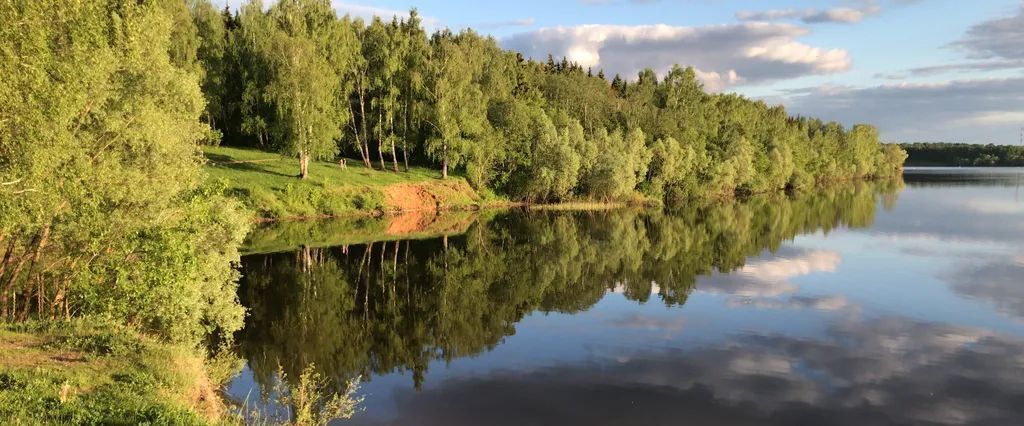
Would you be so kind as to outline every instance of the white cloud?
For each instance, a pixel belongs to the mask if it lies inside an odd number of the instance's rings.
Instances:
[[[740,11],[735,14],[736,19],[743,21],[754,21],[799,20],[807,24],[830,23],[840,23],[851,24],[861,22],[866,16],[878,13],[879,8],[872,3],[860,8],[841,7],[826,9],[778,9],[759,11]]]
[[[857,88],[831,86],[790,91],[783,96],[765,100],[784,103],[792,113],[811,115],[848,124],[871,123],[878,126],[886,140],[939,140],[1012,144],[1017,142],[1020,124],[1012,120],[1019,118],[1024,107],[1024,77],[959,80],[937,83],[918,84],[906,83]]]
[[[865,11],[848,8],[834,8],[820,11],[803,16],[802,21],[809,23],[824,23],[828,22],[843,23],[856,23],[861,21],[866,15]]]
[[[516,34],[503,40],[504,47],[516,50],[536,59],[543,59],[549,54],[560,57],[565,56],[585,67],[604,70],[609,75],[617,73],[630,78],[645,67],[651,67],[660,73],[666,71],[674,64],[695,66],[710,88],[720,89],[742,83],[752,84],[816,74],[833,73],[849,69],[851,62],[846,50],[812,47],[795,40],[809,31],[795,25],[764,23],[743,23],[694,27],[659,25],[585,25],[565,27],[552,27]]]

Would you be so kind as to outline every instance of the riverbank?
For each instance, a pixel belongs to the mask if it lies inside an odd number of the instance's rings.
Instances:
[[[207,361],[193,349],[184,346],[162,343],[124,327],[75,321],[68,323],[5,325],[0,331],[0,416],[9,424],[166,424],[195,425],[229,423],[227,410],[217,392],[219,381],[232,374],[234,365],[228,360],[221,367]]]
[[[310,161],[310,178],[303,180],[297,177],[297,161],[274,153],[245,148],[225,147],[203,147],[207,162],[205,169],[212,180],[222,186],[226,194],[237,199],[252,212],[253,221],[259,223],[335,218],[354,220],[361,218],[406,215],[416,218],[394,235],[423,233],[440,235],[434,222],[441,212],[475,211],[487,208],[519,208],[554,210],[598,210],[628,206],[661,206],[663,201],[634,192],[631,198],[617,201],[575,200],[557,203],[531,203],[511,200],[488,191],[478,192],[462,176],[450,175],[448,179],[440,179],[437,170],[414,166],[408,171],[368,169],[350,159],[345,167],[333,162]],[[783,192],[776,190],[738,194],[734,192],[703,194],[704,199],[721,200]],[[862,177],[815,183],[814,189],[849,181],[866,180]],[[250,244],[250,248],[262,253],[276,248]],[[308,242],[308,235],[301,239]]]
[[[256,221],[321,218],[342,216],[375,215],[415,211],[471,210],[490,205],[504,205],[507,201],[488,194],[478,194],[463,177],[455,176],[442,180],[436,170],[414,167],[407,171],[398,172],[366,169],[362,164],[349,164],[345,167],[333,162],[314,161],[309,164],[310,176],[306,181],[297,178],[297,161],[272,153],[249,149],[226,147],[205,147],[204,153],[208,161],[206,170],[211,179],[221,182],[228,194],[238,199],[252,212]]]

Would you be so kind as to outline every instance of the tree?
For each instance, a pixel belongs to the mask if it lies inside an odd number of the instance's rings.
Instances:
[[[573,145],[578,139],[582,139],[582,128],[577,122],[558,130],[547,116],[541,115],[542,120],[539,124],[531,162],[528,182],[524,195],[526,199],[533,201],[555,201],[567,199],[577,185],[578,173],[580,166],[579,156],[574,149]]]
[[[694,175],[695,154],[691,147],[682,145],[673,138],[669,137],[665,139],[658,139],[651,147],[651,159],[647,180],[650,184],[651,192],[658,197],[665,197],[667,188],[687,192],[687,188],[683,188],[686,177]]]
[[[422,115],[429,50],[428,41],[418,12],[415,8],[410,11],[408,20],[404,21],[400,24],[401,35],[404,39],[405,47],[404,51],[405,55],[398,79],[401,87],[402,117],[402,153],[405,170],[409,171],[409,153],[415,146]]]
[[[516,197],[558,199],[574,195],[630,199],[636,190],[651,197],[725,196],[802,188],[818,183],[891,174],[874,128],[860,124],[848,129],[839,124],[788,115],[783,108],[733,94],[707,94],[694,68],[675,65],[663,76],[646,67],[629,81],[616,74],[609,83],[602,70],[587,69],[563,56],[534,60],[500,48],[495,40],[468,30],[457,33],[442,29],[428,38],[415,8],[405,20],[376,18],[369,22],[336,16],[325,0],[288,0],[277,3],[266,12],[258,0],[249,1],[236,19],[228,13],[218,21],[206,2],[195,3],[192,9],[198,40],[198,53],[190,55],[188,28],[178,30],[172,56],[185,68],[194,55],[203,66],[208,121],[219,129],[228,143],[246,143],[296,156],[306,165],[309,157],[330,157],[329,138],[345,144],[352,142],[367,167],[399,169],[399,150],[407,171],[413,154],[424,153],[447,176],[450,168],[459,168],[476,189],[497,191]],[[552,160],[551,152],[567,153],[566,145],[579,160],[575,188],[553,192],[538,191],[532,176],[556,164],[534,165],[537,158]],[[999,150],[961,157],[993,164],[1014,158],[1024,161],[1024,151]],[[299,69],[281,60],[280,49],[304,55],[313,65]],[[169,0],[160,0],[172,17],[181,10]],[[686,158],[684,174],[671,170],[678,159]],[[328,107],[322,88],[333,88],[334,99]],[[656,170],[646,170],[645,160],[657,155]],[[285,9],[301,18],[292,21],[282,18]],[[298,40],[286,43],[279,40],[280,31]],[[558,138],[551,138],[545,120],[553,124]],[[318,87],[297,89],[297,85],[317,81]],[[613,188],[594,185],[599,180],[609,181]],[[325,129],[327,121],[334,122],[334,130]],[[568,136],[568,145],[554,142]],[[240,139],[248,134],[256,143]],[[575,126],[583,127],[579,138]]]
[[[429,155],[441,162],[441,170],[442,178],[447,178],[449,167],[458,165],[465,160],[475,138],[483,134],[487,125],[484,100],[480,87],[473,80],[474,71],[479,58],[469,51],[470,40],[477,35],[471,32],[456,35],[442,30],[431,38],[432,53],[430,75],[430,92],[433,103],[431,122],[434,128],[434,135],[427,140],[426,148]]]
[[[394,171],[398,172],[398,161],[395,147],[396,141],[394,118],[398,114],[400,90],[398,79],[405,55],[406,45],[399,32],[397,20],[393,20],[391,24],[386,24],[378,18],[374,18],[366,31],[363,49],[367,62],[370,87],[374,95],[370,106],[377,110],[374,127],[377,138],[378,154],[382,169],[387,169],[383,152],[386,146],[390,146]]]
[[[215,9],[209,0],[199,0],[192,4],[191,11],[199,42],[196,56],[199,63],[202,77],[201,87],[206,101],[204,119],[209,126],[218,129],[226,128],[230,119],[228,109],[228,82],[230,69],[228,51],[229,36],[226,22],[223,15]],[[220,143],[219,139],[211,142]]]
[[[330,26],[333,14],[328,5],[310,0],[282,0],[271,9],[270,16],[276,23],[277,29],[272,32],[269,50],[270,57],[268,61],[272,69],[272,78],[265,89],[265,97],[272,102],[276,109],[276,118],[273,129],[276,145],[282,154],[298,156],[300,168],[299,176],[304,180],[308,177],[310,159],[330,158],[338,154],[335,140],[340,138],[339,127],[334,123],[337,118],[335,98],[339,82],[338,77],[327,61],[315,38],[322,35],[325,27]],[[318,18],[323,19],[317,26]]]

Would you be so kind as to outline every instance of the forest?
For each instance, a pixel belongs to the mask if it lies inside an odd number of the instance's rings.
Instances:
[[[402,172],[413,162],[438,168],[442,177],[457,169],[477,190],[494,191],[516,200],[551,202],[572,199],[630,199],[639,194],[656,199],[766,192],[832,181],[896,174],[905,158],[896,146],[879,145],[877,130],[867,124],[845,129],[843,125],[787,115],[783,108],[733,94],[707,94],[692,68],[675,67],[660,76],[649,68],[634,76],[605,76],[602,70],[585,69],[563,57],[537,61],[501,48],[496,40],[469,29],[455,32],[445,28],[428,34],[415,8],[404,18],[362,20],[348,16],[338,17],[327,1],[286,0],[268,7],[257,0],[246,3],[236,12],[216,9],[200,0],[190,8],[194,31],[179,30],[176,46],[196,46],[194,58],[185,55],[178,61],[198,69],[206,103],[203,119],[213,130],[205,142],[270,150],[297,159],[297,174],[306,178],[310,159],[336,160],[340,156],[355,158],[365,167]]]
[[[984,144],[928,142],[919,142],[915,143],[900,143],[900,147],[908,153],[906,164],[910,166],[934,166],[1019,167],[1024,166],[1024,146]]]
[[[468,181],[475,191],[525,202],[655,199],[670,205],[685,198],[742,195],[812,187],[819,183],[895,176],[906,155],[896,146],[879,144],[877,130],[869,125],[844,126],[786,114],[785,108],[727,93],[706,93],[692,68],[676,66],[659,76],[649,68],[634,76],[608,76],[563,59],[533,60],[501,48],[496,40],[469,29],[428,31],[414,9],[405,18],[363,20],[336,14],[328,0],[249,1],[236,10],[215,8],[208,0],[105,0],[101,1],[15,0],[0,3],[0,243],[0,320],[8,330],[34,330],[29,325],[76,319],[125,327],[154,340],[198,350],[227,345],[244,323],[245,310],[238,300],[238,249],[252,225],[252,215],[222,179],[210,179],[204,148],[220,144],[276,153],[295,162],[295,181],[311,180],[309,162],[324,160],[401,176],[413,166],[432,168],[442,180],[451,174]],[[70,383],[59,373],[31,376],[48,393]],[[125,423],[150,422],[153,409],[143,407]],[[24,410],[24,405],[3,398],[14,395],[0,392],[0,409]],[[94,402],[79,407],[90,415]],[[136,399],[133,391],[115,395]]]

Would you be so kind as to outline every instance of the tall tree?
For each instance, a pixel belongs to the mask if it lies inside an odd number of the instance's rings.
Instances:
[[[426,34],[422,27],[422,21],[416,9],[411,9],[407,20],[401,23],[401,33],[405,43],[403,65],[400,71],[399,79],[401,88],[402,116],[402,152],[405,171],[409,170],[409,151],[414,148],[419,134],[420,121],[422,117],[423,101],[425,90],[427,66],[430,51]]]
[[[275,144],[281,153],[298,157],[301,179],[308,178],[310,159],[331,158],[337,154],[336,140],[340,138],[335,101],[339,80],[324,54],[323,44],[328,40],[323,38],[334,24],[334,12],[327,3],[315,0],[282,0],[270,10],[270,16],[277,26],[272,32],[269,53],[273,76],[265,90],[265,96],[275,105],[276,117],[273,129]]]
[[[369,81],[373,96],[370,106],[376,111],[373,118],[377,144],[378,156],[382,169],[386,169],[384,154],[385,147],[390,147],[394,170],[398,171],[397,155],[395,149],[394,118],[399,107],[399,95],[398,74],[403,64],[405,46],[399,32],[397,20],[393,20],[390,25],[375,17],[367,29],[364,41],[364,55],[368,63]]]
[[[481,136],[485,132],[487,125],[485,106],[482,91],[473,79],[476,65],[480,59],[469,50],[471,38],[477,36],[471,32],[455,35],[445,30],[434,34],[431,40],[430,94],[433,102],[431,118],[434,129],[434,135],[428,139],[426,148],[429,155],[441,162],[441,170],[442,178],[447,178],[450,167],[456,166],[463,162],[471,149],[474,138]]]
[[[221,13],[215,9],[209,0],[197,0],[192,4],[191,12],[199,40],[196,57],[201,67],[202,83],[201,87],[206,101],[206,108],[204,114],[205,121],[213,128],[224,129],[228,123],[228,108],[227,104],[228,94],[227,80],[230,72],[228,50],[229,35],[225,18]]]

